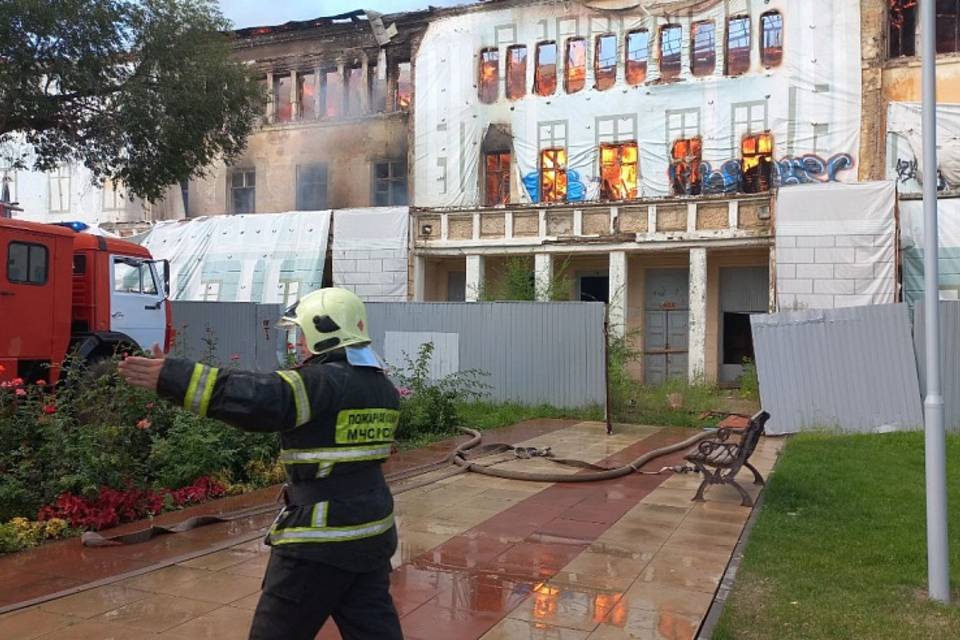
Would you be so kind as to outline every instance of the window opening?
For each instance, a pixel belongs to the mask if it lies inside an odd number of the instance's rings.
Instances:
[[[407,205],[406,165],[404,160],[388,160],[374,163],[374,206]]]
[[[635,198],[637,194],[638,164],[638,148],[636,142],[629,142],[618,144],[600,144],[601,199],[608,200],[622,200]]]
[[[769,67],[779,66],[782,62],[783,50],[783,19],[781,14],[777,11],[771,11],[761,15],[761,35],[762,39],[761,54],[761,61],[764,66]]]
[[[274,94],[274,122],[289,122],[292,118],[293,108],[291,100],[292,82],[292,77],[288,73],[287,75],[275,76],[273,80],[274,84],[273,90]]]
[[[596,37],[595,46],[595,85],[596,89],[602,91],[613,87],[616,81],[617,63],[617,38],[613,35],[602,35]]]
[[[515,100],[523,97],[526,93],[527,48],[523,45],[515,45],[507,48],[506,79],[506,97],[511,100]]]
[[[726,65],[725,74],[730,75],[740,75],[749,70],[750,65],[751,31],[751,22],[749,16],[737,16],[728,18],[726,56]]]
[[[322,210],[327,208],[327,168],[325,164],[311,164],[307,165],[298,165],[296,177],[297,185],[297,210],[306,211]]]
[[[566,200],[567,188],[567,156],[566,149],[554,148],[540,151],[541,195],[541,202],[562,202]]]
[[[917,0],[889,0],[890,4],[889,15],[889,49],[888,54],[890,58],[916,56]]]
[[[342,78],[338,70],[328,70],[324,75],[324,117],[333,118],[339,117],[342,113],[342,103],[343,99],[342,86]]]
[[[61,165],[55,169],[49,175],[49,208],[50,212],[68,212],[70,205],[70,168],[66,165]]]
[[[38,244],[15,242],[10,242],[8,246],[7,265],[7,280],[11,283],[37,285],[43,285],[47,283],[48,260],[48,251],[46,247]]]
[[[316,73],[305,73],[298,76],[298,95],[300,119],[305,120],[311,120],[317,118],[316,105],[317,88],[316,83]]]
[[[481,102],[489,104],[496,102],[498,95],[499,73],[499,55],[497,49],[485,49],[480,52],[479,87],[479,98]]]
[[[543,42],[538,44],[536,49],[535,92],[541,96],[549,96],[555,93],[557,86],[557,44],[554,42]]]
[[[567,45],[564,86],[565,91],[569,94],[581,91],[585,87],[586,67],[586,41],[582,38],[572,38],[567,40]]]
[[[771,186],[772,170],[773,139],[771,133],[761,133],[743,137],[741,145],[742,167],[742,190],[746,193],[756,193],[769,191]]]
[[[363,104],[364,84],[362,80],[363,71],[361,67],[353,67],[346,70],[346,77],[347,87],[346,91],[347,99],[347,115],[360,115],[363,111]]]
[[[510,200],[510,186],[511,154],[507,152],[487,152],[485,156],[485,206],[495,206],[501,204],[508,204]]]
[[[692,24],[692,38],[691,73],[696,76],[704,76],[713,74],[716,67],[715,25],[713,21],[703,21]]]
[[[702,142],[699,137],[678,139],[674,141],[671,151],[671,157],[670,176],[674,195],[699,195],[701,191],[701,174]]]
[[[402,62],[397,65],[397,82],[396,109],[402,111],[408,111],[411,105],[412,93],[412,67],[410,62]]]
[[[663,79],[673,79],[679,77],[681,68],[682,28],[678,25],[666,25],[660,28],[660,77]]]
[[[253,213],[255,209],[255,198],[256,176],[255,170],[251,169],[249,170],[237,170],[232,173],[231,178],[231,196],[232,212],[236,214],[249,213]]]
[[[638,30],[627,33],[625,72],[627,83],[631,85],[636,85],[644,82],[646,78],[649,53],[649,32],[645,30]]]
[[[960,0],[937,0],[936,7],[936,53],[947,53],[960,51]]]

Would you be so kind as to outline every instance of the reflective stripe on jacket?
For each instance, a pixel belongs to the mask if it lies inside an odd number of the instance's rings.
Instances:
[[[399,418],[399,398],[396,390],[380,369],[349,366],[341,352],[335,352],[322,362],[314,358],[300,368],[264,374],[230,369],[221,369],[182,359],[166,358],[157,393],[200,415],[221,420],[246,431],[280,432],[281,456],[290,484],[323,486],[323,479],[336,477],[337,494],[314,504],[287,507],[280,513],[269,534],[268,542],[287,553],[307,555],[357,572],[390,559],[396,547],[392,497],[381,473],[357,473],[379,465],[389,456]],[[351,474],[357,474],[356,487],[351,482]]]

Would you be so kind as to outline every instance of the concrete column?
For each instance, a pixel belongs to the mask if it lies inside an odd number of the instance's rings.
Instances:
[[[323,112],[324,108],[322,92],[323,88],[323,79],[322,75],[323,71],[319,65],[314,67],[314,78],[315,82],[314,95],[314,117],[318,119],[323,117],[324,113]]]
[[[292,117],[291,119],[295,121],[300,120],[301,116],[299,98],[299,88],[298,75],[297,71],[293,70],[290,75],[291,77],[291,85],[290,98]]]
[[[426,257],[419,255],[414,255],[414,301],[421,302],[425,301],[426,280]]]
[[[707,311],[707,252],[705,248],[690,248],[689,285],[688,350],[688,378],[691,383],[703,382],[705,378]]]
[[[474,254],[466,256],[465,299],[468,302],[475,302],[479,301],[483,290],[485,265],[485,256]]]
[[[340,101],[339,112],[343,118],[347,113],[348,101],[348,87],[345,61],[340,58],[337,62],[337,71],[340,81]]]
[[[627,254],[623,251],[612,251],[609,255],[609,302],[608,306],[609,334],[613,337],[626,337],[626,311],[628,307],[627,295],[628,289]]]
[[[273,123],[275,118],[275,102],[276,98],[274,92],[274,77],[272,73],[267,73],[267,86],[270,99],[267,103],[266,114],[266,121],[269,123]]]
[[[535,279],[536,301],[549,301],[551,292],[549,288],[554,276],[553,262],[551,254],[545,253],[537,253],[535,256]]]

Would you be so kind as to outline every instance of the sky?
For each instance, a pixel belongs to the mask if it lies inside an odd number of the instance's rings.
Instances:
[[[448,6],[465,3],[469,0],[278,0],[271,2],[260,0],[218,0],[224,15],[233,22],[235,28],[243,28],[252,26],[275,25],[291,21],[303,20],[343,13],[359,9],[368,9],[385,13],[389,13],[419,9],[425,9],[428,5],[439,6]]]

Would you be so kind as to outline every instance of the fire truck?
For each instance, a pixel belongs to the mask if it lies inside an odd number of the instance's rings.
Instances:
[[[59,377],[61,364],[70,352],[90,363],[93,369],[104,366],[116,352],[140,349],[148,350],[156,343],[168,351],[172,337],[171,309],[167,298],[169,267],[168,262],[153,260],[146,248],[120,239],[85,233],[83,224],[44,224],[2,217],[0,224],[0,381],[21,377],[26,383],[41,380],[53,382]]]

